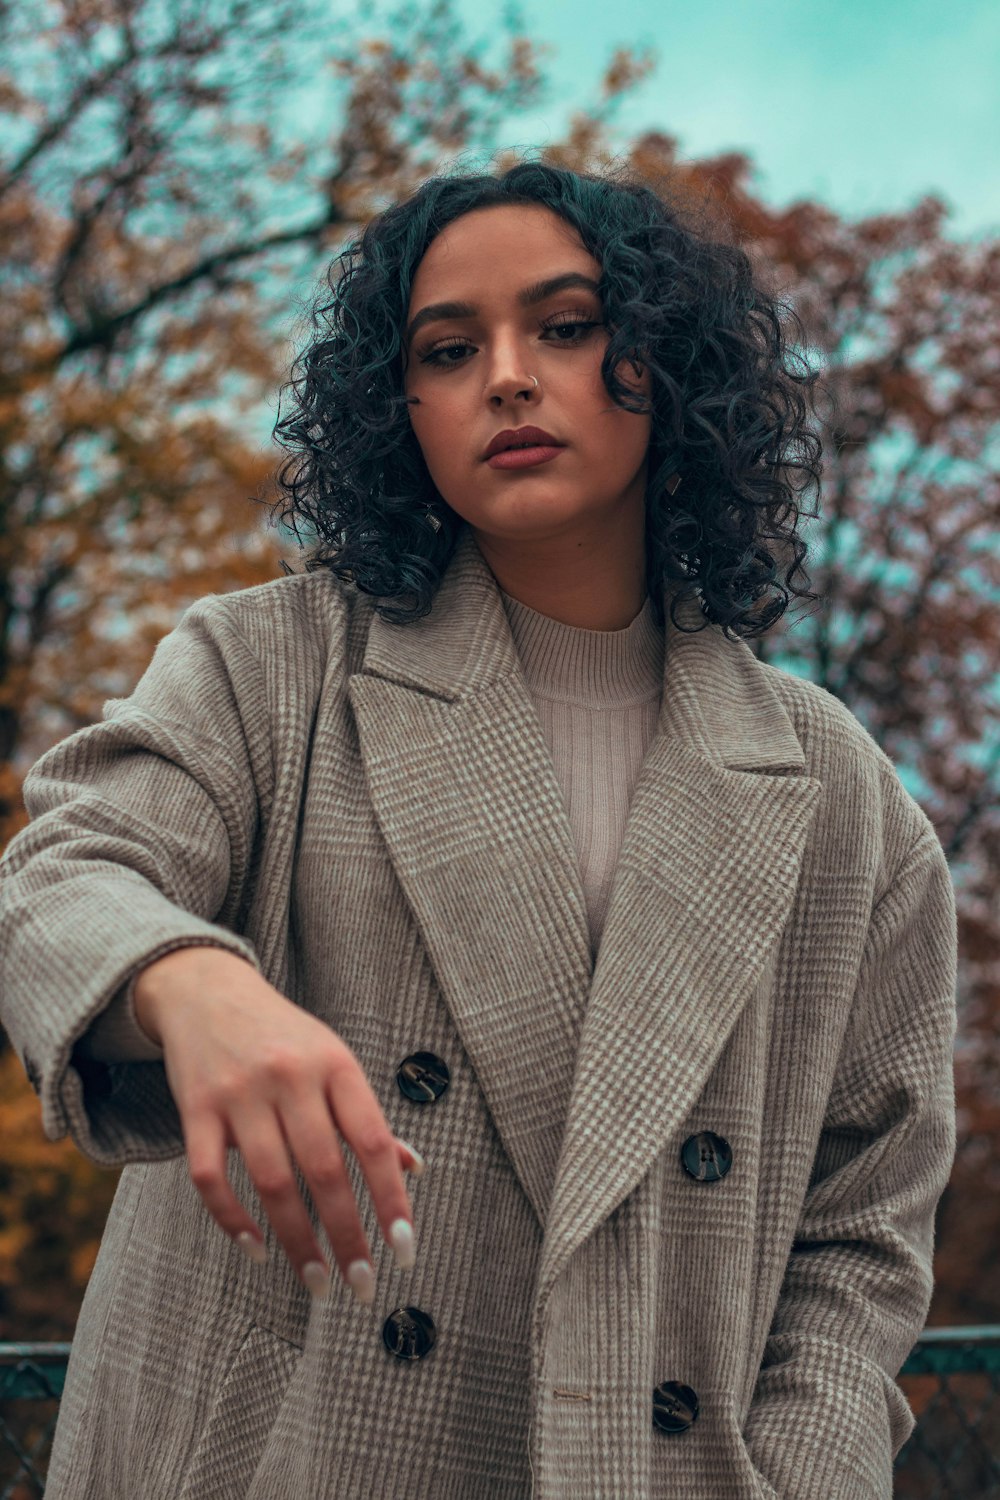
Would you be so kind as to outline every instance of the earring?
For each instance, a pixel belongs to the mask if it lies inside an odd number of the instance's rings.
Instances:
[[[436,533],[441,529],[442,523],[440,517],[435,514],[431,506],[428,506],[425,515],[426,524]]]

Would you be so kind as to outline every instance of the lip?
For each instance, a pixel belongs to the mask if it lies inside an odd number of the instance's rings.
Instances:
[[[533,425],[525,425],[516,429],[505,429],[494,436],[482,456],[484,461],[489,460],[494,455],[515,445],[530,443],[535,446],[550,448],[560,448],[564,446],[548,432]]]
[[[537,445],[527,448],[512,448],[500,451],[491,456],[486,462],[491,468],[510,470],[528,468],[545,463],[560,455],[564,448],[560,446],[549,446]]]

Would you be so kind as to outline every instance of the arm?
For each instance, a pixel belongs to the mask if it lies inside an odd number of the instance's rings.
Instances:
[[[147,985],[150,969],[168,955],[162,954],[156,959],[145,962],[117,992],[110,1003],[78,1040],[74,1050],[83,1057],[108,1062],[163,1060],[164,1052],[159,1042],[159,1034],[151,1020]],[[167,952],[206,946],[202,940],[179,941],[176,948]]]
[[[81,1039],[138,968],[179,947],[203,943],[228,949],[261,970],[252,945],[237,933],[258,823],[258,796],[243,716],[266,725],[263,703],[243,701],[260,691],[259,664],[231,622],[222,600],[210,595],[191,606],[157,650],[131,697],[106,701],[101,721],[72,734],[44,754],[29,771],[22,791],[31,822],[9,842],[0,864],[0,1007],[3,1023],[40,1098],[44,1133],[54,1141],[70,1131],[82,1152],[100,1165],[119,1166],[134,1160],[163,1160],[184,1153],[183,1133],[161,1060],[109,1063],[98,1060]]]
[[[748,1453],[765,1483],[766,1500],[891,1500],[893,1459],[914,1428],[914,1418],[895,1378],[923,1328],[933,1289],[934,1213],[953,1166],[955,1146],[953,1043],[956,1027],[957,932],[954,895],[946,859],[932,826],[926,819],[894,882],[873,910],[851,1013],[808,1189],[744,1429]]]

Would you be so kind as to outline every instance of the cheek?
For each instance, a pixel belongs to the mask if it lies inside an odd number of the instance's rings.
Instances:
[[[419,394],[421,404],[409,406],[410,423],[414,435],[426,459],[430,463],[443,447],[443,439],[449,428],[449,423],[439,401],[429,401],[423,389],[410,390],[409,394]]]
[[[449,385],[447,378],[439,381],[416,372],[405,384],[404,393],[409,397],[417,398],[416,404],[411,404],[408,409],[415,433],[428,442],[433,442],[438,435],[451,429],[457,419],[455,392],[448,389]]]
[[[454,440],[456,425],[438,405],[432,410],[425,406],[410,409],[412,430],[432,480],[443,493],[453,488],[452,477],[462,466],[461,445]]]
[[[628,482],[639,467],[648,452],[650,435],[647,419],[635,418],[618,423],[603,445],[600,462],[603,475],[614,482]]]
[[[584,398],[589,413],[584,425],[590,425],[590,418],[596,419],[601,427],[607,422],[636,424],[644,420],[621,409],[614,403],[601,375],[601,365],[604,351],[603,347],[595,351],[594,360],[586,375],[586,393]],[[648,400],[651,395],[651,381],[648,369],[640,374],[628,360],[621,360],[617,367],[617,380],[627,388]]]
[[[452,438],[453,426],[439,412],[431,416],[425,415],[414,427],[415,434],[429,465],[437,467],[447,466],[449,456],[453,454],[456,446]]]
[[[603,436],[592,442],[593,472],[600,474],[602,483],[615,487],[630,483],[647,457],[651,434],[651,418],[646,415],[636,415],[617,410]]]

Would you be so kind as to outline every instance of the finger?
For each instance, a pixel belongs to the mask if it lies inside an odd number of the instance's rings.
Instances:
[[[273,1230],[301,1281],[313,1291],[302,1272],[309,1262],[318,1262],[326,1271],[326,1261],[305,1206],[289,1153],[289,1147],[279,1114],[272,1106],[259,1103],[244,1112],[232,1111],[230,1118],[230,1128]]]
[[[345,1282],[367,1302],[374,1290],[374,1274],[370,1250],[329,1104],[322,1089],[316,1085],[312,1092],[304,1091],[278,1104],[279,1117],[288,1144],[305,1178],[330,1245],[332,1255]]]
[[[393,1248],[399,1267],[408,1268],[413,1264],[413,1215],[403,1175],[399,1146],[362,1069],[352,1054],[348,1051],[331,1066],[327,1091],[330,1108],[337,1128],[357,1159],[368,1186],[384,1240]]]
[[[396,1137],[396,1143],[400,1151],[400,1159],[403,1170],[409,1172],[416,1177],[420,1177],[425,1169],[425,1162],[422,1156],[408,1143]]]
[[[260,1227],[238,1199],[227,1178],[227,1153],[230,1142],[228,1127],[221,1117],[210,1112],[194,1113],[189,1111],[182,1124],[190,1176],[208,1211],[225,1233],[235,1240],[242,1234],[249,1234],[253,1245],[259,1246],[259,1253],[249,1252],[256,1261],[266,1260],[266,1249]]]

